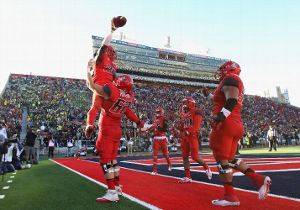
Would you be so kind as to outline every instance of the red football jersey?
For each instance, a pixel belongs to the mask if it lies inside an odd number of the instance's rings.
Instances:
[[[244,88],[243,83],[239,76],[232,74],[227,76],[220,82],[220,83],[214,93],[214,94],[213,98],[214,102],[212,111],[214,115],[218,114],[224,106],[226,102],[226,98],[224,94],[221,90],[224,85],[228,85],[237,86],[239,89],[239,96],[237,105],[235,107],[231,113],[228,117],[228,118],[236,120],[240,122],[241,122],[241,112],[242,104],[244,96]]]
[[[99,123],[100,126],[120,126],[121,124],[121,120],[122,116],[129,107],[130,109],[131,103],[132,103],[134,98],[134,94],[132,92],[128,93],[126,93],[122,90],[117,88],[114,84],[110,83],[111,84],[107,84],[103,87],[105,91],[109,96],[110,98],[107,100],[103,99],[100,116]]]
[[[180,119],[182,123],[182,128],[178,128],[182,131],[187,131],[193,134],[195,134],[200,128],[202,119],[201,110],[198,108],[194,108],[186,112],[181,112],[180,115]],[[199,117],[197,122],[195,122],[196,118],[195,117],[197,114]]]
[[[112,83],[113,81],[113,76],[116,72],[117,69],[116,66],[111,60],[106,53],[105,53],[102,61],[98,64],[94,66],[94,74],[93,81],[95,84],[102,85],[102,86],[108,83]]]
[[[152,119],[153,123],[156,123],[159,127],[163,128],[164,126],[164,121],[168,121],[168,117],[164,116],[159,116],[161,117],[155,117]],[[162,131],[157,128],[155,128],[154,133],[155,136],[165,136],[166,134],[166,132],[164,131]]]

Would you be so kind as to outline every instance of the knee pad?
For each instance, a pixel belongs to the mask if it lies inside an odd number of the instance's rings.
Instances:
[[[227,165],[221,165],[220,161],[218,159],[217,163],[217,167],[219,171],[220,174],[224,174],[231,173],[234,171],[230,168],[229,164]]]
[[[105,174],[110,173],[114,173],[114,170],[112,165],[111,164],[103,163],[105,164],[101,164],[102,169],[104,173]]]
[[[116,172],[120,171],[120,167],[118,167],[118,163],[114,164],[113,165],[114,171]]]
[[[238,158],[234,158],[231,162],[230,164],[229,162],[229,166],[232,168],[237,169],[238,165],[242,162],[242,159]]]

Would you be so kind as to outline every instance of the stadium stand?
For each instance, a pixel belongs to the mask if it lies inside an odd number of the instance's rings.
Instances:
[[[21,132],[21,125],[35,129],[39,129],[44,126],[44,135],[51,133],[55,134],[58,140],[59,145],[63,147],[67,138],[70,135],[78,137],[77,139],[85,139],[84,134],[85,119],[91,102],[92,95],[85,85],[85,80],[66,78],[12,74],[1,98],[0,114],[4,117],[11,133]],[[203,138],[208,137],[210,131],[211,105],[204,97],[199,90],[180,85],[169,85],[167,82],[163,85],[147,81],[147,83],[136,82],[134,89],[135,95],[135,99],[132,108],[142,120],[149,121],[153,116],[152,111],[158,106],[163,107],[167,116],[169,116],[172,122],[177,121],[181,108],[181,101],[184,97],[189,96],[193,97],[202,110],[203,114],[203,120],[201,130]],[[245,95],[242,117],[245,125],[245,133],[249,132],[261,138],[266,134],[269,125],[276,125],[281,136],[285,139],[289,136],[295,138],[299,130],[300,109],[290,105],[277,103],[258,96]],[[134,129],[134,125],[128,123],[125,117],[122,122],[122,126],[124,130],[124,136],[129,132],[133,133]],[[26,123],[22,123],[24,110],[28,112]],[[137,138],[141,140],[148,137],[138,134]],[[97,129],[92,137],[96,137]]]
[[[114,39],[111,43],[118,53],[118,57],[116,61],[118,74],[128,74],[134,79],[135,85],[134,89],[135,97],[132,108],[142,120],[149,121],[153,116],[152,111],[158,106],[164,108],[166,115],[170,117],[172,123],[177,121],[181,108],[181,100],[188,96],[193,97],[202,110],[203,114],[203,120],[201,128],[202,137],[208,139],[210,130],[211,110],[211,105],[200,92],[201,86],[206,86],[213,92],[219,83],[214,77],[214,73],[218,66],[228,60],[224,59],[201,55],[184,53],[168,49],[161,49]],[[85,139],[84,132],[86,116],[91,104],[92,94],[86,87],[85,80],[69,78],[53,77],[30,75],[11,74],[3,91],[1,99],[0,115],[4,117],[12,133],[18,132],[23,140],[28,128],[41,129],[46,137],[50,133],[54,133],[58,146],[65,146],[67,138],[71,135],[77,139]],[[264,139],[269,125],[276,125],[282,139],[293,138],[299,133],[300,109],[287,104],[282,104],[257,96],[245,95],[242,116],[245,126],[245,135],[255,136],[259,139]],[[124,137],[132,135],[137,128],[124,117],[122,124]],[[101,44],[103,37],[92,36],[93,44],[93,51],[97,50]],[[138,134],[137,139],[142,141],[150,136]],[[97,126],[95,122],[95,131],[92,136],[94,140],[98,131]]]

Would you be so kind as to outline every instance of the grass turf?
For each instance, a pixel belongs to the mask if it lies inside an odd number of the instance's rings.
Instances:
[[[4,182],[2,182],[2,176],[0,176],[0,195],[5,195],[5,199],[0,199],[0,210],[17,210],[22,209],[26,210],[39,209],[45,210],[50,209],[67,209],[77,210],[86,209],[129,209],[148,209],[121,196],[119,203],[106,203],[102,204],[95,202],[95,198],[99,197],[105,194],[106,189],[101,186],[97,185],[93,182],[86,179],[48,160],[47,156],[40,156],[40,161],[38,165],[33,165],[31,169],[19,170],[16,175],[9,173],[4,176]],[[299,155],[300,151],[300,146],[294,146],[292,147],[279,147],[277,152],[268,152],[268,148],[260,148],[239,150],[241,154],[270,154],[274,155],[279,154],[295,154]],[[55,155],[55,158],[64,158],[63,154],[59,155]],[[137,152],[134,154],[150,154],[146,152]],[[3,189],[4,186],[10,186],[8,190]],[[209,152],[208,147],[202,151],[205,152]],[[7,183],[7,180],[14,180],[12,183]],[[10,176],[15,176],[11,179]]]
[[[14,210],[25,209],[23,210],[41,209],[45,210],[62,209],[66,210],[70,209],[74,210],[89,209],[148,209],[121,196],[119,203],[96,203],[95,198],[102,196],[105,194],[106,189],[64,168],[49,160],[46,156],[42,156],[38,165],[33,165],[31,169],[18,170],[16,175],[9,173],[4,176],[4,182],[2,182],[2,175],[0,182],[0,195],[5,195],[5,199],[0,199],[0,210]],[[7,180],[13,180],[13,183],[7,183]],[[4,186],[9,186],[9,189],[3,189]],[[10,178],[10,176],[14,176],[14,178]]]

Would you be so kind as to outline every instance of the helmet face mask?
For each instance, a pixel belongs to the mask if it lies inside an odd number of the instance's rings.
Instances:
[[[183,101],[183,106],[182,106],[184,110],[189,110],[195,107],[195,101],[192,97],[188,97],[184,99],[183,99],[182,103]]]
[[[156,116],[156,117],[160,117],[164,115],[164,110],[162,108],[158,108],[155,110]]]
[[[106,52],[109,58],[113,61],[117,59],[117,54],[115,50],[112,46],[108,46],[106,50]]]
[[[241,69],[239,65],[236,62],[230,61],[221,65],[216,71],[214,75],[215,79],[219,79],[217,80],[222,81],[224,78],[225,77],[231,74],[239,75],[241,71]]]
[[[131,91],[133,87],[133,79],[128,75],[118,75],[115,79],[114,84],[115,82],[115,84],[118,88],[123,90],[127,92]]]

